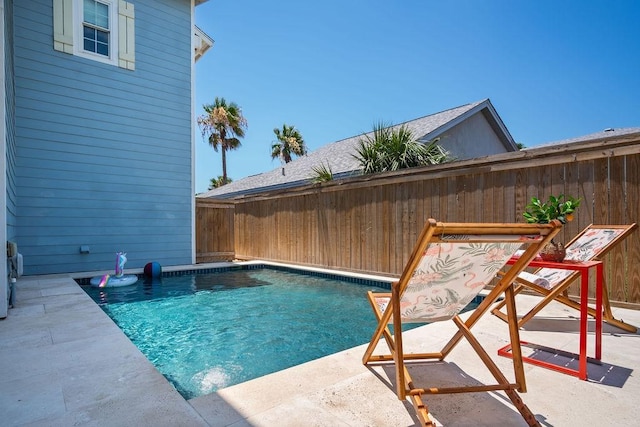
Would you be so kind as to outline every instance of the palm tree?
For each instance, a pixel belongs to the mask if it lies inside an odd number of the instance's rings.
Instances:
[[[374,126],[372,135],[365,135],[360,140],[354,156],[359,161],[364,174],[388,171],[394,171],[406,168],[443,163],[451,160],[447,152],[437,143],[439,139],[437,138],[427,144],[417,141],[411,131],[404,125],[393,127],[380,123]]]
[[[221,176],[216,177],[218,178],[211,178],[210,181],[209,188],[207,189],[211,190],[232,182],[232,179],[228,177],[225,179]]]
[[[213,104],[205,104],[203,107],[205,114],[199,117],[197,121],[202,133],[203,137],[207,137],[209,143],[217,153],[219,146],[222,152],[222,165],[223,173],[222,177],[224,183],[228,182],[226,163],[226,151],[238,148],[241,144],[239,138],[244,137],[247,121],[243,116],[241,109],[237,104],[232,102],[228,104],[225,99],[216,97]]]
[[[307,151],[303,138],[299,131],[293,126],[289,126],[283,123],[282,130],[275,127],[273,131],[278,141],[273,143],[272,148],[272,159],[279,157],[286,163],[288,163],[292,160],[291,155],[294,154],[298,156],[306,155]]]

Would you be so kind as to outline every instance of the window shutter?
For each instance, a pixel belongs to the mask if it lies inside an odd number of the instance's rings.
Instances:
[[[53,0],[53,18],[54,40],[54,49],[60,51],[71,54],[73,54],[73,0]]]
[[[120,0],[118,10],[119,17],[118,28],[118,46],[119,66],[131,70],[135,70],[135,41],[134,18],[134,5],[125,1]]]

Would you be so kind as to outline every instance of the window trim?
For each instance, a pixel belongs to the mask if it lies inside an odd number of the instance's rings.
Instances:
[[[83,9],[80,5],[81,0],[51,0],[53,4],[53,49],[63,53],[80,56],[90,60],[108,64],[132,71],[135,71],[136,66],[135,7],[133,3],[122,0],[99,0],[104,4],[111,5],[110,18],[113,23],[110,29],[110,57],[84,50],[83,32],[84,27],[78,18],[83,17]]]
[[[118,0],[92,0],[94,1],[105,4],[109,7],[109,56],[102,55],[94,52],[84,50],[84,9],[83,0],[74,0],[73,16],[74,36],[73,50],[75,55],[87,58],[92,60],[118,66],[118,50],[119,44],[118,35],[119,31],[118,24]]]

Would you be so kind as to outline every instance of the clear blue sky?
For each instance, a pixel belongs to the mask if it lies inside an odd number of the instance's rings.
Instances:
[[[240,148],[227,155],[228,175],[235,180],[279,167],[279,160],[271,160],[270,147],[275,138],[272,130],[284,123],[298,127],[310,151],[328,143],[369,132],[378,121],[396,124],[489,97],[514,139],[528,147],[600,131],[606,128],[640,127],[640,0],[529,1],[509,0],[458,1],[412,0],[336,0],[314,1],[211,0],[196,8],[196,24],[215,40],[215,45],[196,64],[196,116],[203,113],[202,106],[220,96],[239,105],[248,121],[248,130]],[[207,191],[210,178],[222,175],[221,158],[196,132],[196,192]]]

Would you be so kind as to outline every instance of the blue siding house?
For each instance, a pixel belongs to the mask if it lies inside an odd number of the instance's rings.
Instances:
[[[0,138],[4,153],[1,183],[5,196],[1,221],[2,240],[15,242],[23,258],[24,274],[31,275],[113,269],[117,251],[127,252],[127,268],[141,267],[152,260],[164,265],[192,264],[194,260],[194,61],[213,43],[194,23],[194,7],[207,0],[0,0],[2,70],[0,76],[2,95]],[[3,265],[1,285],[5,286],[11,268]]]

